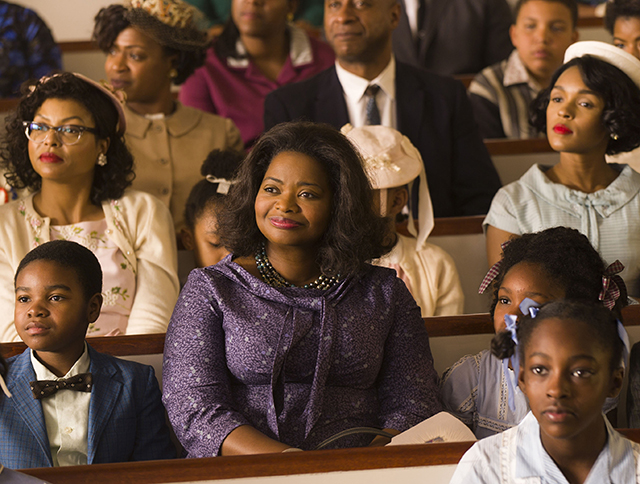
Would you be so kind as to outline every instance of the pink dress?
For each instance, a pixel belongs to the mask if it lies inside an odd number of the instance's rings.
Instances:
[[[66,240],[76,242],[90,249],[100,262],[103,273],[103,303],[100,316],[95,322],[90,324],[86,336],[99,336],[103,335],[112,336],[125,333],[136,290],[136,279],[132,268],[114,242],[106,235],[107,227],[106,218],[98,221],[89,221],[68,225],[50,227],[50,240]]]

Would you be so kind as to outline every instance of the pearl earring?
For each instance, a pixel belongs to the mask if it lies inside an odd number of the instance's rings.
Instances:
[[[97,165],[101,166],[105,166],[107,163],[108,162],[107,157],[104,153],[100,153],[97,160]]]
[[[613,133],[611,133],[610,137],[615,141],[617,141],[619,138],[617,134]]]

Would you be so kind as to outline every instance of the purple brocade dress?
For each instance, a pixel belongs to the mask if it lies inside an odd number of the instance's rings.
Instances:
[[[163,400],[178,438],[191,457],[216,456],[227,435],[238,426],[251,425],[268,436],[284,443],[307,450],[314,448],[325,439],[347,428],[366,426],[404,431],[441,410],[439,391],[427,334],[419,309],[402,281],[389,269],[369,266],[356,276],[345,279],[328,290],[271,287],[247,272],[228,257],[216,265],[193,271],[178,300],[166,336],[163,375]],[[359,435],[338,440],[336,447],[366,446],[372,437]]]

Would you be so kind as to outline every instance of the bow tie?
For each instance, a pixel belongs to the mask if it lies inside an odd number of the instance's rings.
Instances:
[[[92,384],[92,373],[84,373],[69,378],[65,378],[57,380],[43,380],[30,382],[30,386],[35,399],[39,399],[54,395],[57,391],[66,389],[83,392],[91,392]]]

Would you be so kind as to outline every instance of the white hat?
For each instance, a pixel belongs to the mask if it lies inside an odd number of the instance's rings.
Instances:
[[[426,239],[433,228],[434,222],[433,210],[427,183],[423,162],[420,154],[408,138],[392,128],[377,125],[354,128],[349,124],[345,124],[340,131],[356,146],[364,161],[364,167],[373,188],[381,190],[381,208],[386,206],[387,189],[408,185],[410,193],[409,198],[409,204],[411,208],[411,189],[413,180],[419,177],[418,212],[419,233],[417,233],[413,223],[408,223],[408,229],[411,234],[417,237],[417,248],[421,249]]]
[[[564,64],[575,58],[581,57],[588,55],[595,57],[616,67],[623,71],[636,85],[640,90],[640,60],[630,54],[619,48],[607,43],[596,41],[584,41],[577,42],[569,46],[565,53]]]

